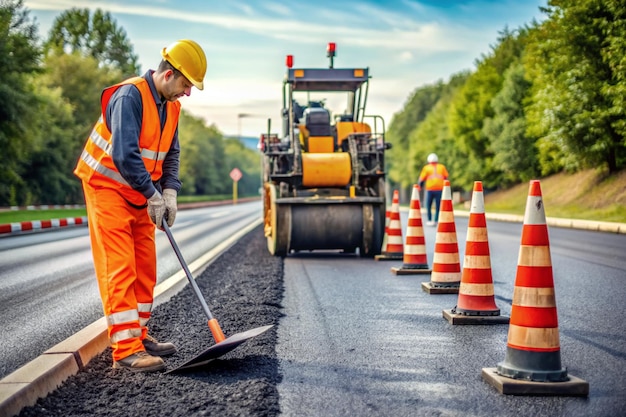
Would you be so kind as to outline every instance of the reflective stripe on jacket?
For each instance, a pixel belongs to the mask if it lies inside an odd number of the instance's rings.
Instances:
[[[429,163],[423,167],[420,175],[419,182],[421,183],[425,181],[425,190],[442,190],[444,180],[448,178],[448,172],[446,168],[443,164],[435,163]]]
[[[154,183],[162,177],[163,162],[172,144],[178,123],[180,111],[180,105],[179,101],[167,102],[167,117],[162,130],[158,110],[148,83],[143,77],[134,77],[123,82],[107,88],[103,92],[101,98],[101,115],[88,138],[85,146],[74,172],[82,180],[94,187],[104,187],[116,189],[128,202],[140,206],[146,204],[146,197],[138,191],[133,189],[122,176],[114,164],[112,157],[112,135],[107,126],[105,118],[108,103],[115,91],[123,85],[132,84],[138,88],[142,99],[142,112],[141,130],[139,138],[139,147],[144,165]]]

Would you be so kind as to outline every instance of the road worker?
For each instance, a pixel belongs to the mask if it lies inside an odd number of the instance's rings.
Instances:
[[[425,190],[425,201],[426,199],[425,207],[427,214],[427,225],[432,226],[438,223],[438,220],[444,180],[448,178],[448,172],[445,166],[438,162],[438,156],[434,153],[430,153],[427,158],[427,164],[422,168],[419,179],[419,184],[421,188]],[[432,210],[432,206],[435,202],[435,212],[433,217]]]
[[[74,172],[82,180],[95,270],[112,348],[113,368],[145,372],[158,371],[166,368],[162,357],[176,353],[176,347],[171,343],[160,343],[148,333],[147,323],[151,316],[154,289],[157,277],[155,239],[155,227],[162,229],[164,219],[170,227],[175,221],[177,209],[177,195],[180,189],[178,124],[180,109],[179,97],[190,95],[192,87],[202,90],[207,64],[204,50],[193,40],[178,40],[162,50],[162,59],[157,70],[148,70],[142,77],[134,77],[104,89],[101,98],[101,114],[88,138]]]

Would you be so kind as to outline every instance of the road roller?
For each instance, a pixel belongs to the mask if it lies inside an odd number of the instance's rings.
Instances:
[[[294,68],[294,55],[287,55],[282,95],[282,134],[271,133],[271,120],[268,120],[268,131],[260,136],[259,147],[263,155],[263,206],[264,230],[270,254],[283,256],[302,251],[337,251],[357,254],[363,257],[372,257],[380,253],[385,231],[386,209],[384,153],[389,147],[384,138],[385,126],[382,116],[365,114],[370,76],[368,68],[334,68],[336,45],[329,42],[326,56],[331,59],[328,68]]]

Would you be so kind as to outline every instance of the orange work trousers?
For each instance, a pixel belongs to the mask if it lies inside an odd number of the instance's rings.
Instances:
[[[104,312],[107,319],[109,337],[113,351],[113,360],[117,361],[144,349],[142,341],[147,335],[146,325],[151,313],[156,276],[155,227],[145,208],[132,207],[116,190],[105,188],[95,188],[83,182],[94,265]]]

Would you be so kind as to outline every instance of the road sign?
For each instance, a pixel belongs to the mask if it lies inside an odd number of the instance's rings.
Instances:
[[[243,174],[242,173],[238,168],[233,168],[229,174],[232,180],[236,182],[240,180],[241,179]]]

